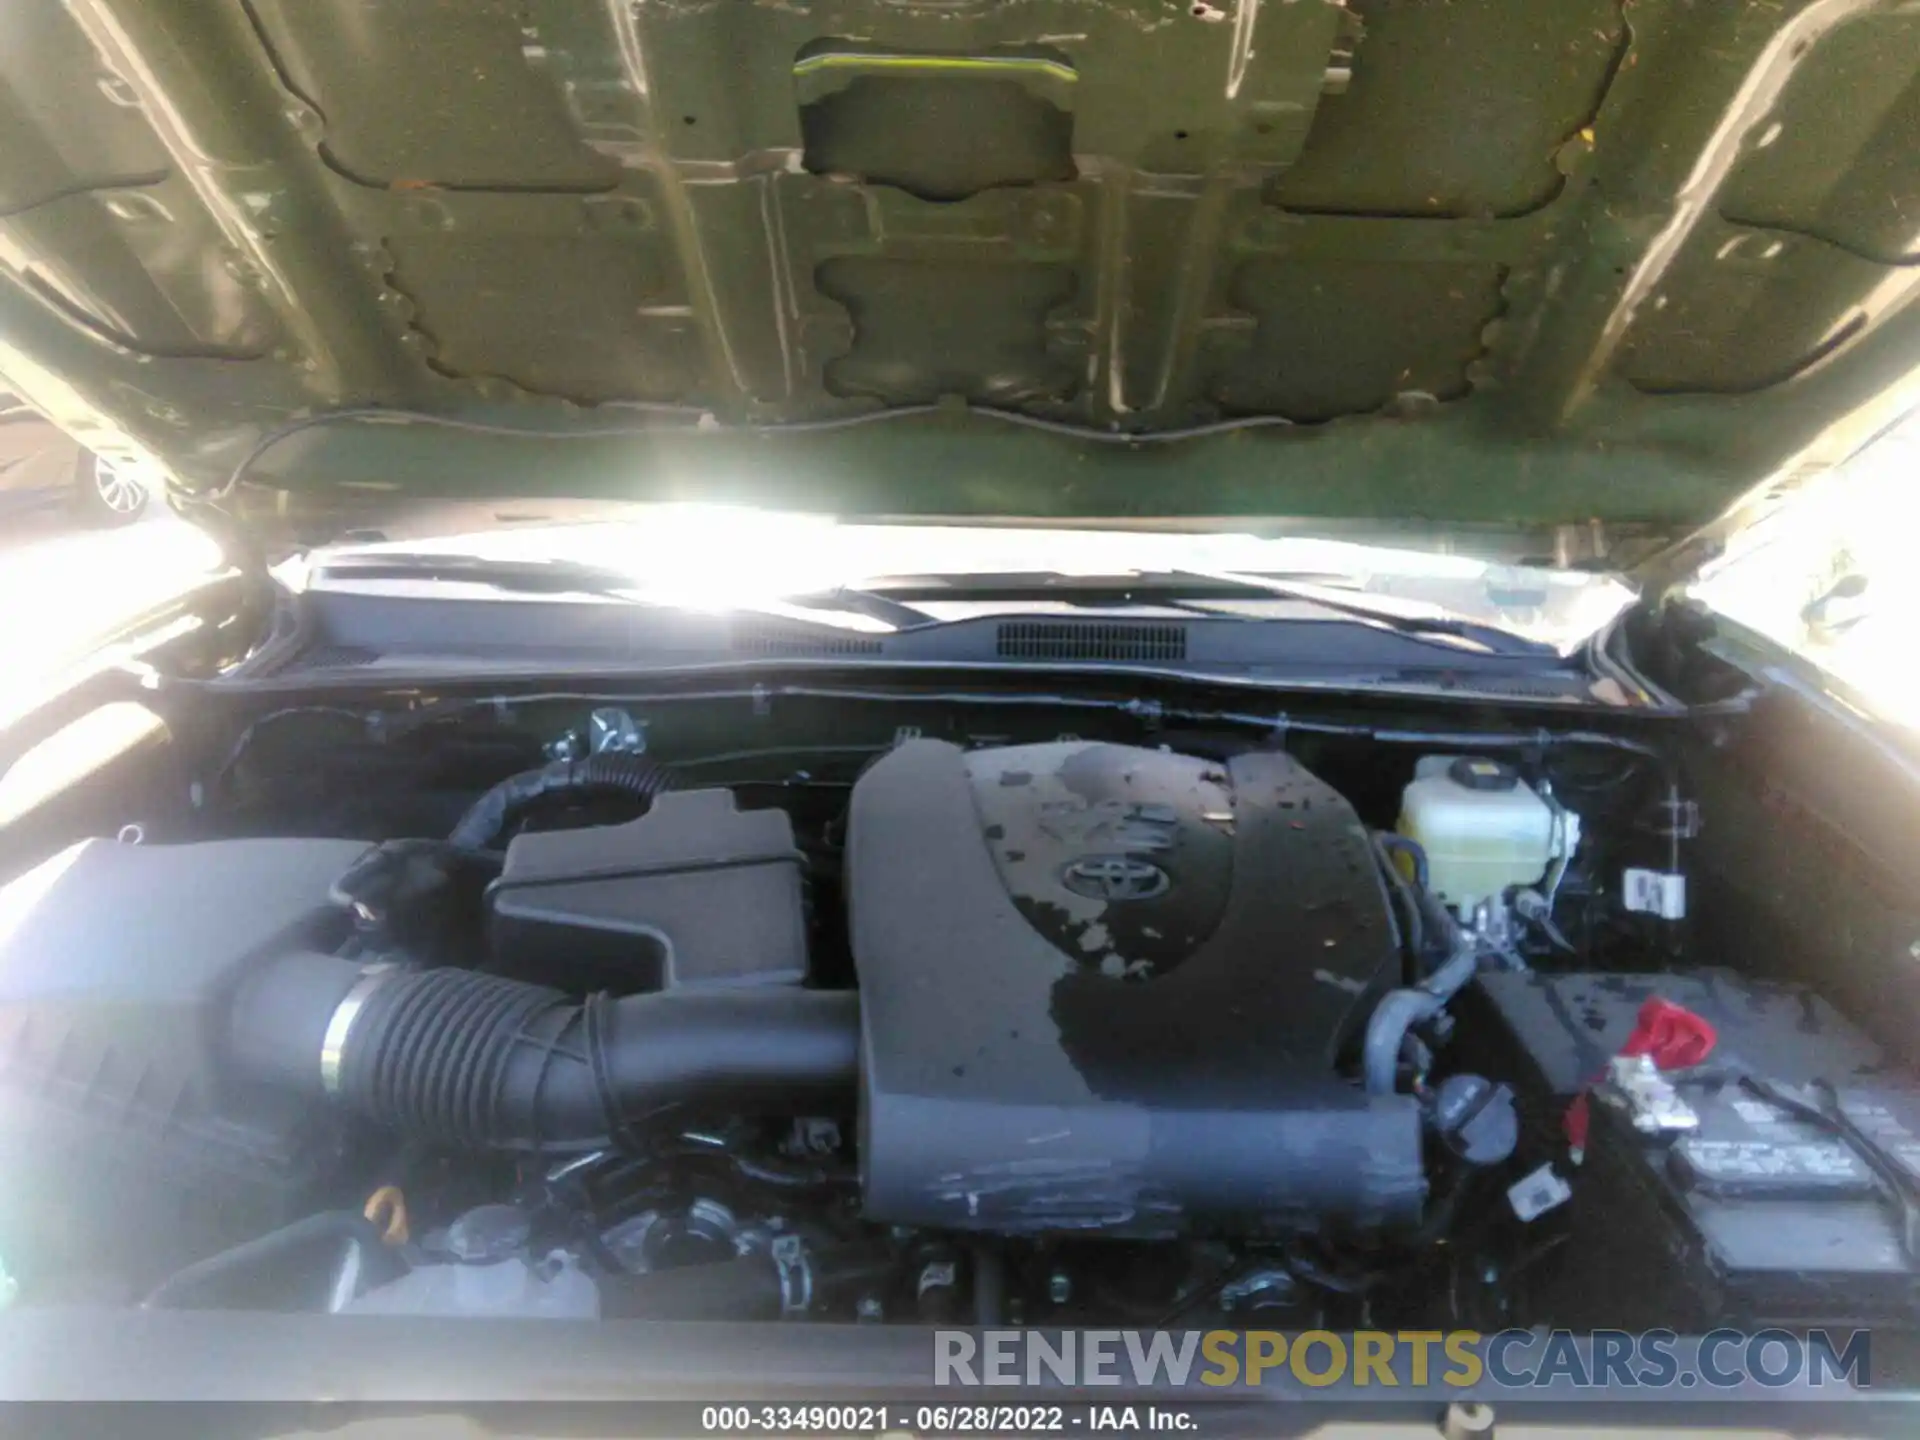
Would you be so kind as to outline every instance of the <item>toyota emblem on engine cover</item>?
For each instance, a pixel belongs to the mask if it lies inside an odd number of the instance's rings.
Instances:
[[[1170,887],[1170,878],[1163,869],[1147,861],[1124,855],[1085,856],[1068,864],[1062,872],[1062,882],[1069,890],[1087,897],[1111,902],[1150,899],[1165,893]]]

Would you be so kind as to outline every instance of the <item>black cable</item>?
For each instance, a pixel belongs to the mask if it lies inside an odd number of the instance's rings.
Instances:
[[[675,769],[682,769],[749,760],[838,754],[855,755],[876,755],[890,748],[889,743],[851,744],[814,743],[763,747],[712,753],[675,761]]]
[[[841,702],[1068,709],[1119,714],[1155,723],[1171,720],[1201,725],[1234,725],[1258,730],[1282,740],[1292,732],[1446,749],[1518,749],[1581,746],[1612,749],[1653,759],[1674,776],[1678,774],[1667,752],[1649,743],[1605,732],[1534,730],[1523,732],[1435,731],[1298,719],[1281,710],[1269,714],[1172,706],[1139,699],[1120,700],[1043,692],[887,691],[816,685],[764,684],[724,689],[657,693],[558,691],[439,700],[412,710],[391,714],[377,709],[356,711],[338,705],[294,706],[274,711],[248,724],[216,772],[215,779],[231,770],[262,725],[301,714],[347,716],[378,727],[378,734],[390,739],[475,711],[541,704],[650,705],[746,700],[761,706],[777,699],[814,699]]]
[[[281,708],[257,717],[244,728],[209,776],[206,787],[209,794],[217,790],[256,738],[259,730],[282,719],[299,717],[308,718],[330,717],[350,720],[363,727],[378,723],[379,711],[358,710],[336,705],[301,705]]]
[[[786,1189],[805,1189],[858,1184],[858,1172],[853,1166],[822,1161],[799,1161],[750,1154],[726,1145],[683,1143],[669,1146],[656,1145],[646,1148],[648,1161],[705,1161],[729,1168],[740,1179]]]
[[[647,756],[608,751],[574,760],[555,761],[536,769],[515,774],[489,788],[469,808],[450,833],[447,843],[459,851],[486,850],[502,839],[515,822],[536,807],[556,799],[581,799],[602,795],[622,797],[644,808],[677,783],[673,773]]]
[[[1798,1119],[1838,1139],[1846,1148],[1857,1156],[1874,1174],[1900,1213],[1902,1250],[1909,1262],[1920,1261],[1920,1200],[1916,1200],[1914,1187],[1899,1163],[1877,1139],[1860,1128],[1845,1112],[1833,1084],[1819,1077],[1809,1082],[1827,1098],[1825,1106],[1808,1103],[1770,1081],[1742,1074],[1739,1080],[1740,1087]]]
[[[603,408],[641,412],[688,422],[669,431],[675,434],[753,434],[771,436],[828,432],[941,413],[975,416],[1083,441],[1124,445],[1165,444],[1258,428],[1292,428],[1293,420],[1273,415],[1248,416],[1155,431],[1107,430],[993,407],[971,406],[950,412],[940,404],[907,405],[821,419],[763,424],[719,424],[705,407],[641,402],[615,402]],[[263,433],[233,467],[222,487],[200,498],[205,503],[228,499],[267,453],[295,435],[324,426],[346,423],[423,425],[500,438],[544,440],[627,438],[660,433],[663,427],[655,421],[637,425],[596,423],[574,429],[512,425],[400,408],[357,406],[323,411],[290,420]]]

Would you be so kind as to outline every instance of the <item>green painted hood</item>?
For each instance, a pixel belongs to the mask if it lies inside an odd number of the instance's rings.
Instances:
[[[164,462],[181,502],[256,516],[336,516],[439,499],[511,496],[728,500],[853,514],[1093,517],[1289,516],[1683,534],[1760,481],[1838,457],[1894,415],[1920,356],[1920,5],[1903,0],[680,0],[12,0],[0,16],[0,375],[97,449]],[[470,422],[470,428],[347,417],[280,435],[289,420],[375,406]]]

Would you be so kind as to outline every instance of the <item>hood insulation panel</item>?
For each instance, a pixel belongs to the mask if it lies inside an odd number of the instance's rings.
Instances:
[[[728,499],[856,513],[1122,516],[1272,514],[1690,527],[1792,459],[1852,445],[1891,416],[1920,351],[1920,10],[1891,0],[1345,0],[461,0],[19,0],[0,19],[0,373],[95,447],[159,456],[189,497],[220,498],[237,460],[276,424],[339,406],[385,406],[576,438],[522,440],[394,423],[319,426],[273,447],[252,477],[324,512],[462,495]],[[1258,418],[1271,426],[1139,446],[1007,422],[1003,414],[1084,430],[1161,433]],[[777,427],[912,408],[887,422],[782,434]]]

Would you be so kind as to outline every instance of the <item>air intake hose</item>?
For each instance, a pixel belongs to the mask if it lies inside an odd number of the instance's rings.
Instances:
[[[561,761],[508,777],[484,793],[465,813],[449,836],[449,844],[460,850],[482,850],[493,846],[514,820],[539,803],[556,796],[586,797],[597,794],[626,796],[647,805],[662,791],[674,788],[676,780],[672,772],[642,756],[607,751],[574,761]]]
[[[239,1070],[258,1079],[328,1095],[383,1124],[431,1144],[559,1154],[633,1144],[639,1127],[679,1109],[790,1115],[848,1103],[858,1075],[859,1017],[856,993],[799,989],[673,992],[580,1001],[558,990],[462,969],[381,970],[323,954],[283,956],[257,969],[237,992],[230,1016],[230,1051]]]

